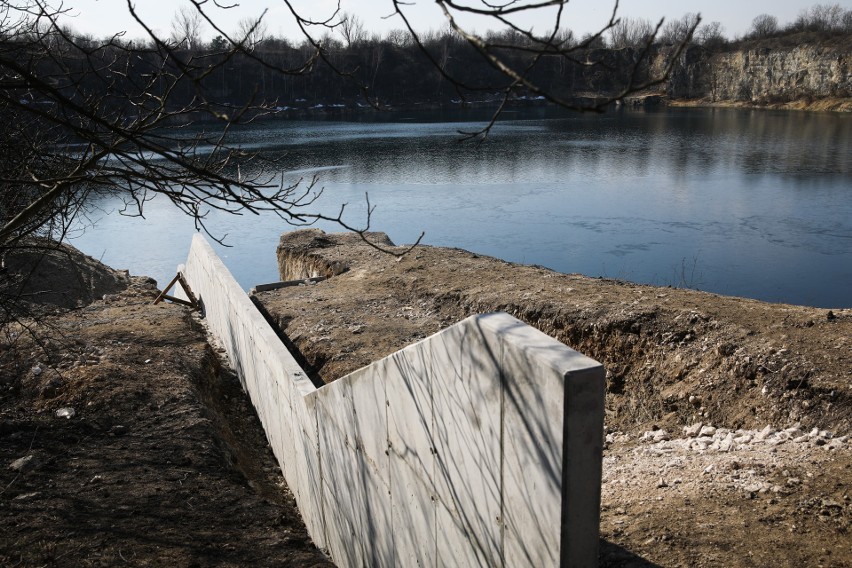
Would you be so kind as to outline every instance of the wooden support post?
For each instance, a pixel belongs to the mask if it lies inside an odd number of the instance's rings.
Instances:
[[[154,304],[158,304],[166,298],[168,292],[174,285],[180,277],[180,272],[163,288],[163,290],[154,301]]]
[[[198,308],[198,303],[187,282],[180,271],[176,275],[155,299],[154,304],[157,304],[164,300],[168,300],[172,302],[188,306],[194,309]],[[168,293],[176,283],[180,284],[186,295],[189,299],[189,301],[183,300],[170,295]]]

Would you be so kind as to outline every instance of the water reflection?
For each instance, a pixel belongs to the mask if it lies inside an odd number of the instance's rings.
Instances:
[[[236,132],[234,140],[278,160],[287,181],[319,173],[326,192],[317,206],[329,214],[347,201],[353,222],[365,213],[364,192],[377,207],[372,227],[386,232],[398,243],[411,242],[425,229],[427,243],[466,248],[518,262],[544,265],[562,271],[617,277],[657,284],[689,285],[720,293],[821,306],[852,306],[852,136],[852,117],[830,114],[725,109],[614,113],[605,115],[554,115],[553,111],[537,109],[528,114],[514,113],[483,144],[458,142],[458,129],[472,129],[484,122],[459,124],[457,115],[434,113],[399,122],[343,122],[273,122]],[[111,214],[76,243],[109,263],[164,279],[185,254],[192,227],[156,202],[147,222],[132,224],[133,249],[124,249],[120,242],[129,225]],[[288,228],[276,218],[214,217],[210,226],[220,234],[228,233],[235,248],[221,251],[243,286],[276,279],[274,250],[279,234]],[[486,116],[464,115],[468,120],[483,121]],[[690,265],[690,281],[684,279],[685,266]]]

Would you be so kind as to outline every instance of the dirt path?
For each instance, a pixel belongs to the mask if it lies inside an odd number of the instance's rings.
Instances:
[[[254,413],[244,395],[238,380],[219,365],[198,322],[182,306],[150,305],[157,292],[151,281],[136,279],[129,289],[60,317],[47,318],[35,327],[40,346],[23,329],[7,328],[0,352],[0,566],[331,566],[325,557],[312,545]]]

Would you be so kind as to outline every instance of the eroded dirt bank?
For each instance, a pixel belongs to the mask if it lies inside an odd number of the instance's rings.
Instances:
[[[310,229],[282,236],[278,264],[285,277],[332,276],[324,282],[258,294],[257,300],[281,328],[315,375],[328,382],[475,313],[503,310],[606,364],[608,373],[602,531],[602,564],[606,566],[852,566],[852,458],[848,436],[852,409],[852,312],[766,303],[687,290],[655,287],[555,273],[546,269],[514,265],[460,250],[421,247],[399,260],[368,247],[354,235],[334,235]],[[387,245],[387,237],[378,233],[370,238]]]
[[[293,275],[292,265],[300,267],[302,276],[328,276],[346,266],[347,270],[321,283],[258,294],[257,298],[300,351],[314,372],[328,382],[476,313],[503,310],[605,364],[608,372],[607,422],[612,431],[651,423],[662,426],[704,421],[735,428],[762,428],[765,424],[801,422],[802,426],[849,430],[852,419],[852,310],[829,310],[768,303],[689,290],[656,287],[558,273],[542,268],[515,265],[455,249],[420,247],[399,260],[370,248],[355,235],[325,234],[316,229],[285,234],[278,251],[282,273]],[[373,236],[381,242],[389,243],[385,235]]]
[[[4,325],[0,345],[0,566],[331,566],[310,541],[256,417],[236,378],[220,366],[197,319],[185,307],[151,303],[158,293],[151,280],[135,278],[127,287],[83,308],[18,324]]]

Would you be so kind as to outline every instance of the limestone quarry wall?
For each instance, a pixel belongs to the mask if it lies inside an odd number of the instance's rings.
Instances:
[[[315,388],[206,241],[196,234],[185,266],[180,268],[201,305],[211,330],[224,345],[253,403],[312,537],[341,566],[597,566],[604,389],[603,366],[504,313],[475,316],[326,386]]]
[[[688,48],[674,67],[666,89],[672,98],[707,98],[713,101],[767,102],[795,100],[806,98],[852,97],[852,53],[847,49],[816,44],[788,46],[755,46],[727,52],[711,53],[699,47]],[[663,50],[657,59],[665,59],[667,53]]]

